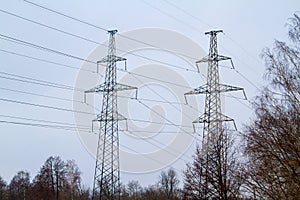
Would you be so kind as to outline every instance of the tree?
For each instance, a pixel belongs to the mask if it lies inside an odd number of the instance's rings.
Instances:
[[[161,188],[164,192],[167,199],[174,199],[176,198],[176,194],[178,190],[178,186],[179,182],[177,175],[174,169],[170,168],[167,172],[163,171],[161,172],[160,177],[160,182]]]
[[[252,194],[253,198],[274,199],[298,199],[300,195],[300,97],[300,20],[299,16],[294,15],[289,24],[289,32],[290,44],[276,40],[274,49],[266,48],[263,53],[263,57],[265,60],[266,69],[265,77],[270,84],[266,86],[259,96],[257,96],[253,104],[255,111],[256,117],[250,124],[245,127],[245,132],[244,137],[246,142],[245,153],[249,160],[247,185],[249,190]]]
[[[184,173],[184,178],[183,199],[189,200],[210,199],[220,199],[224,200],[231,199],[237,199],[240,194],[240,188],[242,184],[241,178],[243,170],[242,166],[235,156],[236,154],[236,150],[234,146],[234,141],[229,131],[223,129],[215,139],[214,142],[211,142],[207,152],[203,152],[198,145],[192,164],[187,164],[187,167]]]
[[[165,194],[164,193],[156,183],[155,185],[153,185],[149,186],[144,189],[144,192],[142,196],[142,199],[153,200],[166,200]]]
[[[21,200],[28,199],[29,194],[30,181],[30,177],[28,172],[23,171],[19,171],[12,179],[9,185],[9,199],[14,200]]]
[[[71,199],[75,199],[81,195],[81,173],[78,166],[77,165],[74,160],[67,160],[67,162],[65,164],[65,188],[66,186],[69,190],[65,192],[66,194],[64,195]]]
[[[66,182],[65,175],[66,175],[65,164],[61,159],[59,156],[53,157],[51,156],[46,160],[44,164],[41,168],[39,173],[36,176],[33,181],[34,189],[35,187],[36,195],[37,199],[59,199],[60,193],[65,182]]]
[[[44,199],[48,200],[57,199],[69,199],[73,200],[85,198],[88,198],[89,194],[89,190],[83,189],[81,185],[81,173],[77,165],[74,160],[70,160],[64,161],[58,156],[54,157],[50,156],[45,162],[36,176],[33,181],[33,188],[31,192],[35,194],[33,199]]]
[[[6,199],[6,189],[7,185],[5,181],[3,180],[1,176],[0,177],[0,200],[2,200]]]
[[[127,193],[128,193],[130,197],[133,197],[130,199],[139,199],[139,197],[142,193],[142,189],[143,190],[141,186],[138,181],[130,181],[127,185]]]

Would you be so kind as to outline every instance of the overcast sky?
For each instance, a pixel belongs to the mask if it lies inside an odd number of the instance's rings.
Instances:
[[[166,80],[176,84],[186,84],[192,88],[205,84],[205,70],[200,73],[196,73],[195,57],[199,59],[208,52],[209,38],[203,33],[213,29],[222,29],[225,34],[218,34],[219,53],[233,58],[236,70],[230,69],[230,63],[224,62],[220,68],[222,82],[244,88],[249,100],[253,99],[263,84],[264,63],[260,56],[264,47],[271,47],[275,39],[287,40],[286,24],[292,15],[300,12],[300,1],[294,0],[237,1],[239,0],[219,1],[140,0],[120,1],[73,0],[31,1],[37,4],[100,27],[96,28],[48,11],[21,0],[0,1],[0,13],[1,33],[0,42],[0,97],[0,138],[0,174],[8,183],[18,170],[28,170],[33,179],[40,167],[49,156],[59,155],[65,160],[74,159],[83,173],[83,183],[90,187],[93,179],[95,161],[92,150],[96,134],[87,139],[75,130],[66,130],[58,129],[58,123],[52,123],[48,121],[60,122],[62,126],[75,126],[76,120],[72,110],[77,109],[73,89],[61,89],[67,86],[74,87],[82,86],[86,90],[95,84],[89,79],[100,83],[104,79],[81,69],[95,70],[96,66],[80,60],[34,48],[29,45],[8,41],[8,37],[21,40],[84,59],[100,60],[106,53],[106,47],[99,44],[107,42],[108,34],[102,29],[118,29],[117,44],[131,53],[117,51],[128,58],[127,66],[129,71],[160,79],[149,83],[144,79],[140,79],[140,98],[156,100],[157,102],[146,101],[142,102],[166,118],[166,120],[156,116],[154,112],[134,101],[129,101],[122,104],[126,106],[127,118],[140,119],[145,120],[129,124],[144,131],[136,134],[143,134],[148,136],[134,138],[121,131],[121,149],[130,154],[142,154],[137,157],[147,160],[147,155],[156,152],[165,156],[150,158],[157,164],[144,171],[134,167],[142,164],[140,160],[131,160],[129,165],[125,157],[121,158],[121,169],[128,171],[121,173],[121,180],[125,183],[133,179],[138,180],[145,186],[157,181],[158,171],[173,166],[179,174],[185,167],[185,162],[191,160],[196,141],[187,141],[190,145],[182,147],[172,143],[179,133],[175,133],[173,129],[158,127],[159,131],[153,135],[147,133],[157,129],[150,121],[178,124],[182,122],[176,116],[190,115],[190,129],[192,120],[202,113],[204,108],[204,97],[197,97],[196,112],[189,110],[182,104],[175,104],[179,92],[166,83],[158,80]],[[249,122],[253,116],[249,102],[244,100],[242,93],[234,93],[223,101],[223,111],[236,121],[239,131],[243,130],[243,124]],[[130,75],[118,70],[119,80],[132,84],[138,84],[138,82],[130,80]],[[92,97],[94,107],[91,111],[97,113],[101,107],[101,96]],[[135,44],[132,40],[128,40],[120,35],[138,38],[140,45]],[[179,160],[167,159],[174,153],[182,155]],[[37,124],[57,126],[52,128],[36,127]],[[164,51],[152,47],[148,44],[156,46],[164,45]],[[201,139],[202,129],[198,128],[198,139]],[[88,127],[92,124],[82,120],[84,126]],[[182,51],[186,55],[180,58],[177,54]],[[85,40],[77,38],[67,33],[86,38]],[[79,82],[81,76],[85,77],[86,82]],[[61,64],[54,64],[36,59],[41,59]],[[178,128],[179,132],[187,132],[187,129]],[[172,146],[166,151],[162,149],[168,145]],[[149,69],[143,68],[148,65],[154,67]],[[134,94],[123,93],[123,96],[129,96]],[[169,74],[165,78],[163,69]],[[94,141],[89,147],[89,139]],[[86,106],[77,108],[85,110]],[[193,59],[182,58],[186,56]]]

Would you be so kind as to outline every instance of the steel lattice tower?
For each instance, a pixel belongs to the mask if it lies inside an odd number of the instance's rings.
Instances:
[[[120,120],[126,120],[126,118],[119,114],[117,110],[117,91],[126,90],[137,89],[137,88],[117,83],[116,63],[119,61],[126,61],[126,58],[116,56],[116,52],[115,35],[117,30],[108,31],[109,37],[108,55],[96,64],[106,63],[105,82],[85,92],[86,93],[101,92],[103,93],[102,106],[102,110],[101,112],[94,121],[100,122],[100,127],[96,157],[96,162],[93,187],[93,195],[92,199],[98,198],[102,200],[120,200],[120,174],[119,151],[119,145],[118,122]]]
[[[223,31],[221,30],[215,30],[213,31],[204,33],[211,36],[210,37],[209,55],[196,62],[196,64],[204,62],[208,62],[207,80],[206,84],[187,93],[184,95],[204,94],[206,95],[205,102],[205,110],[203,115],[196,119],[193,123],[204,123],[202,144],[201,153],[202,157],[206,166],[203,166],[204,174],[209,172],[210,159],[214,159],[210,152],[210,147],[211,149],[218,138],[223,138],[223,132],[222,122],[229,121],[235,121],[221,113],[221,99],[220,95],[222,92],[226,92],[242,90],[244,92],[243,88],[220,84],[219,71],[219,61],[227,60],[231,60],[231,57],[223,56],[218,54],[217,41],[217,34]],[[203,197],[207,199],[208,185],[206,186]]]

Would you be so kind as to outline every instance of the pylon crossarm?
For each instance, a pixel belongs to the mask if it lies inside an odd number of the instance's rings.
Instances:
[[[195,64],[202,63],[210,61],[210,60],[209,56],[206,56],[201,59],[195,62],[197,63]]]
[[[223,122],[234,121],[233,119],[221,113],[219,113],[217,114],[221,117],[218,119],[210,119],[210,117],[206,114],[204,114],[199,117],[195,120],[193,121],[194,125],[196,123],[204,123],[219,122]]]
[[[113,55],[109,55],[105,57],[98,61],[97,60],[97,64],[104,63],[111,63],[121,61],[125,61],[128,59],[119,56]]]
[[[244,88],[233,86],[222,84],[220,84],[220,92],[225,92],[238,91],[242,91],[244,96],[245,100],[247,100],[247,98]]]
[[[201,86],[197,88],[196,88],[191,91],[184,94],[185,95],[190,95],[199,94],[203,94],[208,93],[208,88],[207,84]]]
[[[205,31],[205,35],[209,35],[207,34],[212,35],[216,35],[218,33],[223,33],[223,30],[214,30],[206,32]]]
[[[200,123],[208,123],[209,121],[209,117],[205,114],[202,115],[192,122],[193,124]]]
[[[127,120],[127,118],[122,115],[118,113],[115,113],[115,117],[111,118],[108,118],[105,114],[104,116],[101,112],[100,114],[98,114],[96,119],[92,121],[106,122],[107,121],[116,121]]]
[[[240,87],[232,86],[224,84],[218,84],[220,85],[219,92],[228,92],[235,91],[244,90],[244,89]]]
[[[84,92],[87,93],[91,93],[100,92],[104,92],[106,87],[105,88],[105,83],[103,83],[99,85]]]
[[[217,57],[212,60],[216,61],[220,61],[227,60],[231,60],[231,57],[221,55],[217,55]]]
[[[136,90],[139,88],[131,86],[119,83],[116,84],[114,89],[117,91],[130,90]]]

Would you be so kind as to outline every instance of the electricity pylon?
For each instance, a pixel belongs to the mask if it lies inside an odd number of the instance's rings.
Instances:
[[[196,119],[193,123],[204,123],[203,134],[203,138],[202,142],[201,155],[204,160],[204,164],[203,168],[204,172],[204,176],[206,178],[207,174],[205,176],[205,173],[211,173],[209,170],[211,166],[211,161],[216,158],[211,154],[211,150],[214,146],[218,139],[223,138],[224,129],[223,128],[222,123],[226,121],[231,121],[234,123],[233,119],[221,113],[221,100],[220,95],[222,92],[226,92],[242,90],[245,93],[243,88],[231,86],[230,85],[220,84],[219,71],[219,61],[230,60],[232,65],[231,58],[226,56],[220,55],[218,54],[217,41],[217,34],[223,31],[221,30],[213,30],[215,31],[206,32],[205,34],[210,36],[210,44],[209,51],[209,55],[196,62],[196,64],[204,62],[208,62],[207,80],[206,84],[184,94],[187,95],[204,94],[206,95],[205,102],[205,110],[203,115]],[[204,199],[208,198],[209,187],[206,180],[204,188],[204,194],[201,194]],[[225,148],[220,151],[225,153]],[[222,143],[220,146],[223,147]]]
[[[96,162],[94,178],[92,199],[98,198],[102,200],[120,200],[120,174],[119,151],[119,145],[118,122],[120,120],[126,120],[126,118],[119,114],[117,110],[117,91],[126,90],[137,89],[137,88],[118,83],[117,80],[116,62],[121,61],[126,61],[126,58],[116,56],[116,52],[115,35],[118,30],[108,30],[109,39],[108,55],[101,60],[97,62],[97,64],[106,63],[105,82],[85,92],[86,93],[103,92],[102,106],[102,110],[101,112],[93,122],[96,121],[100,122],[100,127],[97,150],[96,157]]]

